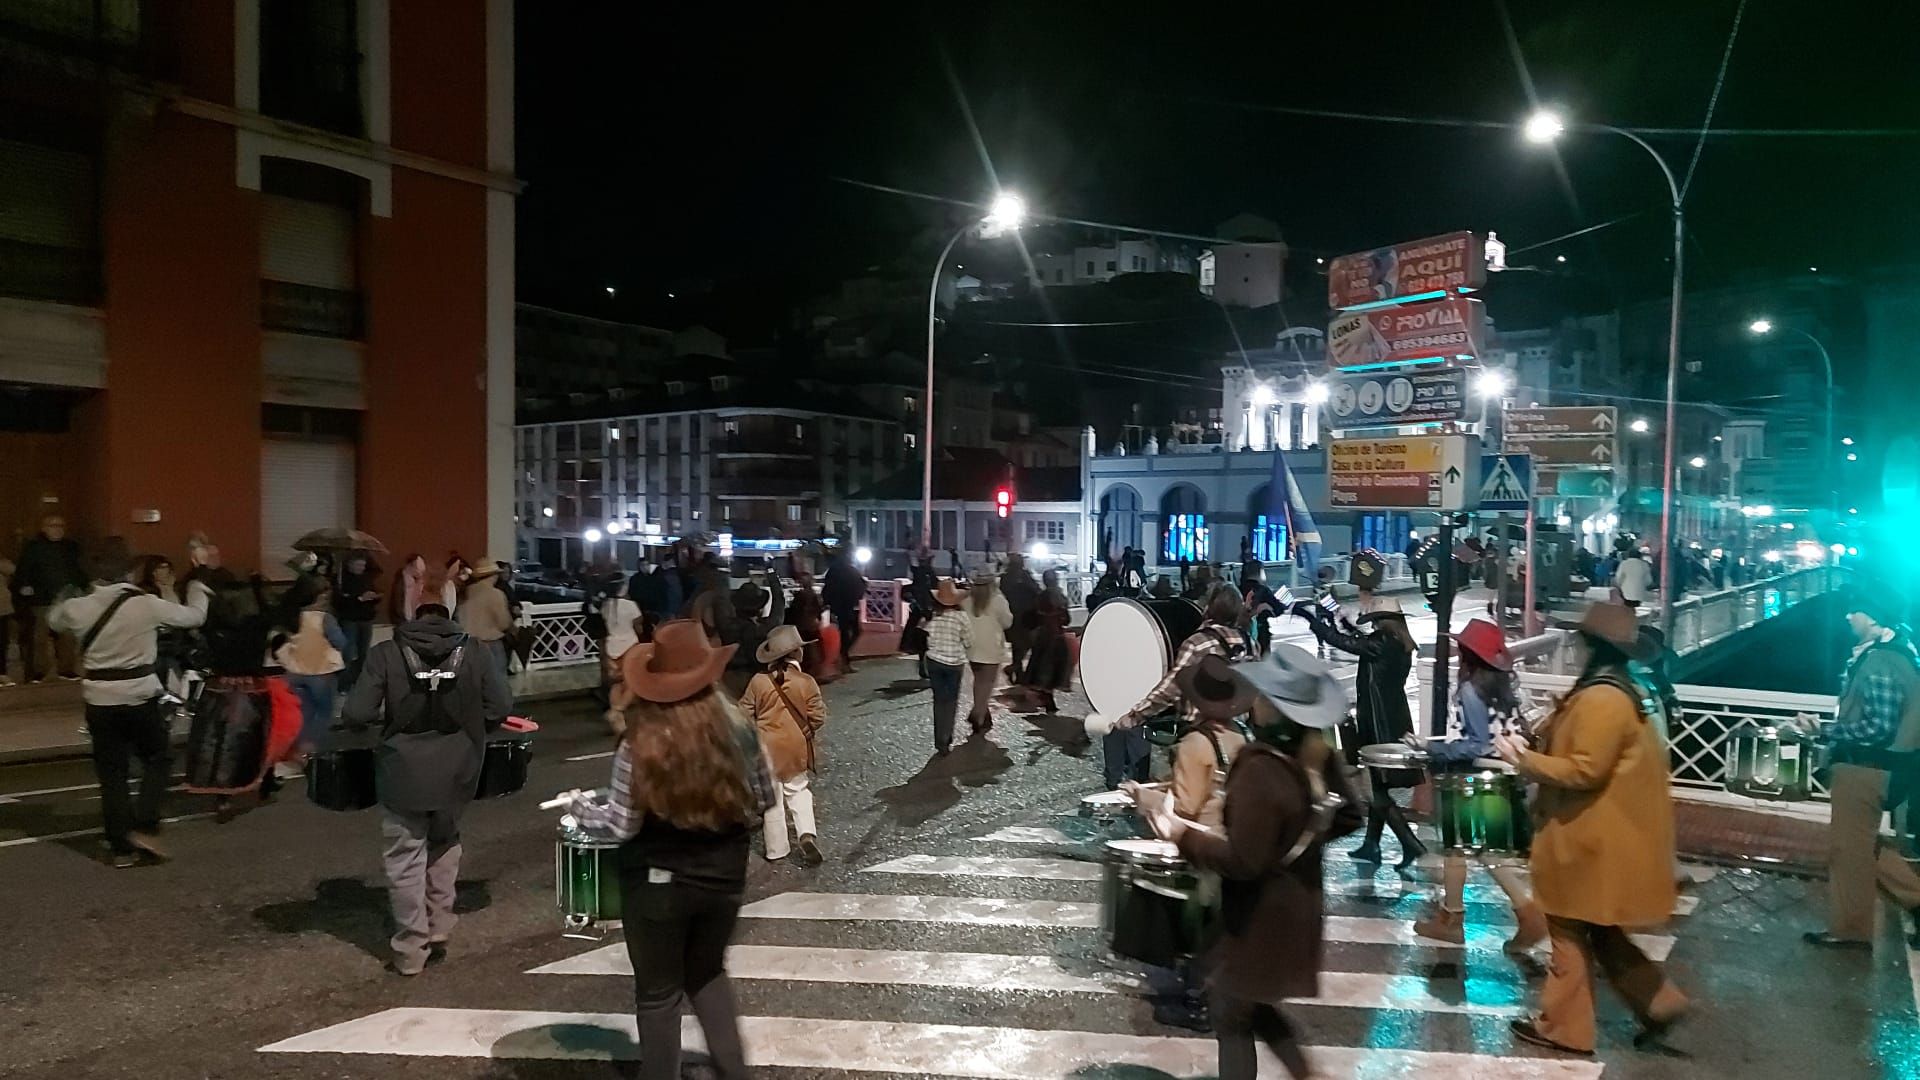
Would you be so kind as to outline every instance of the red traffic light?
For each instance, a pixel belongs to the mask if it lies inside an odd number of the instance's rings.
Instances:
[[[1003,486],[996,489],[994,495],[997,517],[1006,518],[1010,516],[1010,512],[1013,501],[1013,493],[1010,487]]]

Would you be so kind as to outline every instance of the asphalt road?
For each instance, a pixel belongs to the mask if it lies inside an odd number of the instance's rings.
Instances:
[[[534,805],[555,791],[604,783],[608,740],[584,702],[530,706],[543,727],[528,789],[469,812],[459,900],[464,917],[447,961],[408,981],[382,970],[386,933],[375,814],[322,812],[293,791],[222,826],[198,816],[168,826],[173,863],[121,872],[107,867],[94,830],[98,807],[84,763],[0,769],[0,1074],[63,1080],[79,1077],[592,1077],[634,1073],[623,950],[561,937],[553,905],[554,817]],[[1212,1042],[1160,1024],[1132,974],[1107,962],[1097,926],[1100,829],[1073,812],[1099,775],[1081,731],[1078,695],[1063,697],[1063,717],[1002,712],[992,735],[932,761],[926,695],[905,661],[877,661],[832,687],[816,787],[827,864],[815,869],[754,859],[733,966],[758,1075],[801,1078],[851,1075],[1140,1078],[1211,1075]],[[1555,1063],[1511,1042],[1504,1025],[1538,993],[1539,965],[1507,962],[1496,951],[1511,918],[1480,885],[1467,898],[1476,929],[1465,951],[1413,944],[1403,930],[1430,890],[1431,870],[1364,875],[1339,853],[1329,856],[1329,941],[1321,1001],[1293,1006],[1328,1076],[1641,1077],[1920,1077],[1912,959],[1889,931],[1872,956],[1811,954],[1797,936],[1819,918],[1819,888],[1804,881],[1726,871],[1702,881],[1683,915],[1655,933],[1700,1012],[1660,1054],[1630,1049],[1631,1019],[1606,1002],[1599,1063]],[[175,796],[169,814],[205,814],[205,800]]]

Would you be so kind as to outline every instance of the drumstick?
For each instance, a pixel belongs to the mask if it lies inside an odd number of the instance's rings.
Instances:
[[[561,808],[570,804],[573,800],[573,793],[569,792],[555,797],[539,804],[537,808],[543,811]]]

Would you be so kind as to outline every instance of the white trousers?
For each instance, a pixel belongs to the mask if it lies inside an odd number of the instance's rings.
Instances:
[[[791,817],[794,833],[800,836],[817,835],[810,782],[810,773],[802,772],[793,779],[775,782],[773,804],[766,812],[763,823],[765,858],[775,860],[787,857],[791,850],[786,818]]]

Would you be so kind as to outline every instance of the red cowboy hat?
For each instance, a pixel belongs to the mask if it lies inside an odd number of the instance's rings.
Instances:
[[[669,704],[693,697],[718,682],[738,645],[713,647],[700,623],[687,619],[677,619],[662,623],[656,628],[653,642],[631,646],[620,658],[625,688],[637,698],[661,704]]]
[[[1454,637],[1461,648],[1472,653],[1489,666],[1501,671],[1511,671],[1515,662],[1506,645],[1502,631],[1492,623],[1481,619],[1473,619]]]

